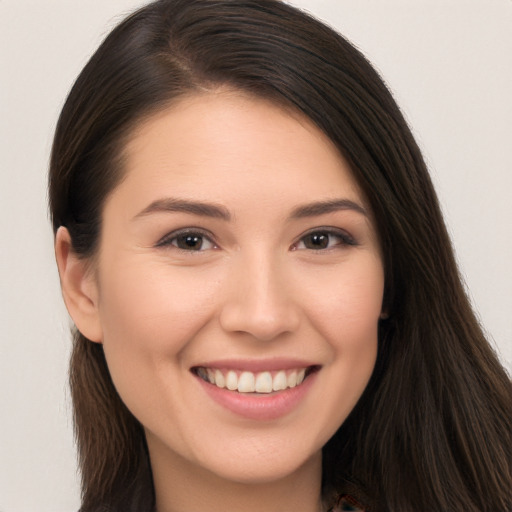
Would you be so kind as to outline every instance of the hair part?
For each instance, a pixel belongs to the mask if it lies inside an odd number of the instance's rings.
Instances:
[[[471,512],[512,508],[511,482],[512,478],[512,385],[483,334],[467,299],[431,180],[415,140],[386,86],[362,54],[341,36],[308,15],[278,0],[159,0],[135,12],[112,31],[79,75],[59,118],[50,163],[49,194],[53,228],[68,227],[74,250],[82,258],[93,258],[98,248],[104,202],[123,178],[125,143],[142,120],[188,94],[225,86],[290,107],[311,119],[333,142],[347,160],[358,183],[370,204],[382,246],[386,280],[384,306],[390,317],[379,325],[379,355],[371,381],[357,406],[324,449],[324,492],[350,492],[373,512],[455,510]],[[143,428],[123,404],[111,380],[102,347],[75,332],[70,371],[75,427],[82,478],[82,512],[102,510],[148,511],[154,508],[151,472]]]

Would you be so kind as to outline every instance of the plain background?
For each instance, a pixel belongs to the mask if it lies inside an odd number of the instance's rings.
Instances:
[[[46,203],[46,174],[53,129],[60,109],[73,80],[109,29],[133,8],[145,2],[133,0],[0,0],[0,410],[0,512],[70,512],[78,509],[78,487],[66,375],[69,347],[69,322],[60,297]],[[472,300],[506,367],[512,374],[512,159],[511,154],[512,92],[512,2],[508,0],[299,0],[291,2],[303,7],[332,24],[362,49],[383,75],[407,117],[428,161]]]

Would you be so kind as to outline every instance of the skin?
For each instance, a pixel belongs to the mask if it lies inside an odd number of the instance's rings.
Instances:
[[[92,341],[102,343],[114,384],[126,405],[145,427],[153,470],[158,512],[205,510],[315,511],[320,509],[321,448],[350,413],[370,378],[376,360],[378,323],[382,312],[384,274],[378,239],[370,212],[348,166],[329,139],[307,119],[264,100],[249,97],[235,91],[223,90],[186,97],[140,124],[125,148],[126,177],[105,202],[99,251],[92,263],[75,258],[65,227],[57,233],[56,250],[65,301],[78,328]],[[244,418],[222,407],[209,397],[190,368],[221,358],[264,361],[293,357],[319,367],[300,403],[284,416],[264,421]],[[177,200],[212,204],[230,219],[175,208]],[[203,237],[196,250],[180,248],[175,232],[184,228]],[[312,248],[312,231],[328,242],[319,249]],[[313,211],[302,208],[315,202],[325,205]],[[345,201],[326,209],[325,201]]]

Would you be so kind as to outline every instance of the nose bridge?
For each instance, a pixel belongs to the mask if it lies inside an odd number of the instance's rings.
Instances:
[[[247,255],[241,255],[231,268],[227,293],[220,316],[222,328],[231,332],[244,332],[259,340],[271,340],[286,332],[293,332],[297,327],[300,319],[297,307],[291,292],[286,262],[270,251],[261,250]]]

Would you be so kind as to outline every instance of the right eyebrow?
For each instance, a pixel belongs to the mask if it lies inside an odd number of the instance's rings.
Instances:
[[[231,220],[231,214],[224,206],[213,203],[198,201],[192,201],[184,199],[174,198],[163,198],[154,201],[145,208],[135,215],[134,219],[147,216],[154,213],[169,212],[180,212],[189,213],[195,215],[216,218],[227,221]]]
[[[299,206],[293,210],[291,217],[295,219],[300,218],[312,217],[319,216],[342,210],[352,210],[364,216],[368,217],[368,214],[365,208],[360,204],[354,201],[343,198],[330,200],[315,202]]]

